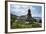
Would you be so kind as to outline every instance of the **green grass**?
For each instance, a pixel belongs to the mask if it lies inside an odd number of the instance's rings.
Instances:
[[[21,28],[33,28],[42,27],[36,22],[31,23],[33,24],[28,23],[28,24],[23,21],[16,21],[18,22],[14,21],[16,22],[12,22],[12,26],[11,27],[12,29]]]
[[[11,29],[22,28],[36,28],[41,27],[40,24],[39,25],[37,21],[36,23],[34,19],[32,23],[24,23],[27,21],[23,21],[21,20],[16,22],[16,16],[11,16]]]

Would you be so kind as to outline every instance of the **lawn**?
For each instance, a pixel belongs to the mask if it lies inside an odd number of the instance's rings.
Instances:
[[[37,28],[42,26],[40,24],[43,24],[41,23],[39,24],[35,19],[34,21],[34,18],[32,23],[26,23],[27,21],[21,21],[23,20],[17,21],[16,20],[16,16],[15,15],[11,15],[11,29],[23,28]],[[32,21],[30,21],[30,22],[31,22]],[[28,22],[29,22],[29,21],[28,21]]]
[[[16,22],[17,21],[13,22],[11,27],[12,29],[21,28],[36,28],[41,27],[39,23],[35,22],[31,23],[33,24],[27,23],[26,23],[23,21],[18,21]]]

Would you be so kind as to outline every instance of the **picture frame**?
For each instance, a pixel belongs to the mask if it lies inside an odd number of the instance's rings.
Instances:
[[[30,32],[36,32],[45,31],[45,3],[39,2],[32,2],[20,1],[5,1],[5,33],[17,33]],[[10,20],[11,20],[9,16],[10,16],[10,8],[9,10],[10,4],[14,4],[12,5],[16,4],[15,7],[17,4],[21,5],[25,5],[23,6],[27,5],[31,5],[42,6],[41,10],[42,8],[41,12],[42,10],[42,16],[43,14],[42,19],[42,24],[41,28],[36,28],[38,29],[32,28],[24,28],[20,29],[22,28],[18,29],[12,29],[11,27]],[[21,7],[20,5],[21,9],[23,8]],[[13,7],[14,7],[14,6],[13,5]],[[25,8],[25,7],[24,6],[24,8]],[[30,8],[30,7],[29,6],[29,8]],[[40,14],[40,16],[41,16],[41,15]]]

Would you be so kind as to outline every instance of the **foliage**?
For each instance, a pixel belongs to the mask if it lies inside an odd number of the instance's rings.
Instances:
[[[18,21],[16,22],[17,21],[13,22],[12,27],[11,25],[12,29],[21,28],[33,28],[42,27],[36,22],[34,22],[31,24],[28,23],[28,24],[23,21]]]
[[[39,23],[42,23],[42,20],[40,18]]]
[[[11,28],[16,19],[16,16],[11,14]]]
[[[11,27],[12,29],[16,29],[16,28],[37,28],[37,27],[41,27],[40,24],[37,21],[36,19],[33,19],[33,18],[31,20],[29,20],[30,18],[29,18],[30,16],[28,18],[26,21],[18,20],[18,21],[16,21],[16,15],[13,15],[11,14]],[[26,23],[28,21],[29,23]],[[39,22],[41,22],[41,20]],[[28,20],[29,20],[29,21]]]

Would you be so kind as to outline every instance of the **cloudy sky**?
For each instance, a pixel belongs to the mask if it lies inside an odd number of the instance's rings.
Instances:
[[[13,14],[18,16],[27,15],[28,11],[29,7],[30,8],[32,16],[33,17],[41,17],[42,13],[41,15],[42,11],[42,7],[41,6],[29,5],[21,5],[11,4],[10,7],[10,12]]]

